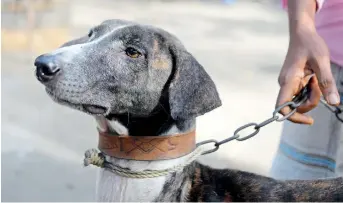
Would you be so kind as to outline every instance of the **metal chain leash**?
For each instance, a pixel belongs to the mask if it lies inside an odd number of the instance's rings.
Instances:
[[[228,138],[221,141],[218,141],[214,139],[207,140],[197,143],[197,147],[207,144],[212,143],[214,144],[214,148],[206,151],[201,154],[203,155],[208,154],[217,151],[221,145],[229,142],[235,140],[239,141],[243,141],[248,139],[258,134],[261,128],[276,121],[281,122],[287,119],[295,113],[298,107],[302,105],[309,97],[309,90],[308,86],[305,86],[298,95],[293,98],[292,101],[286,103],[276,108],[272,114],[272,117],[260,123],[249,123],[242,126],[238,128],[234,131],[234,135]],[[334,113],[339,121],[343,122],[343,110],[338,107],[333,107],[326,103],[325,99],[320,99],[321,103],[329,109],[333,113]],[[285,107],[289,106],[293,110],[286,115],[282,116],[281,117],[279,112]],[[248,135],[241,137],[239,133],[248,128],[253,128],[254,132],[253,132]]]

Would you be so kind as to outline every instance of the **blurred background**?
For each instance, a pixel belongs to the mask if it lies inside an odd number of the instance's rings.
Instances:
[[[277,77],[287,50],[288,41],[287,18],[278,0],[129,0],[1,0],[1,29],[2,129],[1,141],[2,163],[2,201],[94,201],[96,169],[92,167],[84,168],[82,164],[84,151],[97,146],[97,137],[95,121],[88,115],[57,105],[45,94],[44,89],[35,79],[33,61],[39,55],[54,49],[72,38],[87,34],[89,29],[106,19],[117,18],[135,21],[160,27],[176,35],[207,70],[215,82],[223,102],[223,106],[203,116],[198,119],[198,141],[210,138],[221,139],[231,136],[236,128],[249,122],[260,122],[272,116],[274,105],[278,90]],[[232,142],[221,147],[219,151],[200,158],[202,163],[221,168],[230,167],[267,175],[280,138],[281,123],[274,123],[263,128],[257,136],[244,142]]]

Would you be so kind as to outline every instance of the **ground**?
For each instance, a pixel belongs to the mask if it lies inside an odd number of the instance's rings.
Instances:
[[[158,26],[176,35],[205,68],[216,83],[223,102],[223,106],[199,118],[197,130],[198,140],[211,139],[223,139],[232,135],[236,128],[250,122],[261,122],[271,117],[278,91],[277,76],[287,49],[288,39],[286,15],[279,7],[257,1],[240,1],[230,5],[214,2],[204,1],[146,1],[72,0],[64,15],[68,15],[67,22],[72,37],[85,34],[90,27],[110,18],[120,18]],[[96,169],[91,167],[87,168],[82,167],[83,152],[87,149],[96,147],[97,139],[95,121],[87,115],[55,104],[45,93],[43,87],[35,80],[33,62],[34,58],[42,52],[12,51],[2,51],[2,201],[94,201]],[[259,134],[244,142],[234,141],[223,146],[217,152],[200,158],[201,162],[216,167],[232,167],[267,175],[280,137],[281,123],[273,123],[261,129]],[[12,18],[2,13],[3,21],[8,24]]]

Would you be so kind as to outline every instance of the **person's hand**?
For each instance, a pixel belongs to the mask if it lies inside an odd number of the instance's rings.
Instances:
[[[331,71],[329,53],[327,46],[323,40],[314,29],[305,27],[290,34],[290,41],[288,51],[282,68],[278,80],[280,87],[279,95],[278,96],[276,106],[279,106],[291,100],[294,95],[298,94],[303,87],[308,83],[311,91],[309,98],[304,104],[297,108],[297,112],[290,117],[289,120],[295,123],[308,124],[312,124],[314,119],[304,114],[317,106],[320,100],[322,94],[327,102],[331,105],[338,105],[340,100],[336,84]],[[279,112],[283,115],[285,115],[291,111],[290,107],[285,107]],[[312,73],[316,74],[310,79],[309,78]]]

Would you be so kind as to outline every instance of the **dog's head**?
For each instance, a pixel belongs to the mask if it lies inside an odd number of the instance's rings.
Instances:
[[[37,79],[45,85],[47,93],[58,103],[95,115],[121,114],[128,113],[143,117],[148,116],[160,103],[162,97],[167,99],[172,118],[176,120],[190,119],[203,114],[220,106],[221,102],[214,84],[203,68],[175,37],[163,30],[149,26],[141,25],[132,22],[120,20],[108,20],[90,30],[86,36],[68,42],[58,49],[50,53],[39,56],[35,62]]]

